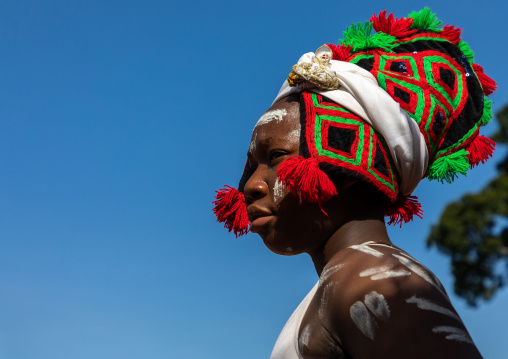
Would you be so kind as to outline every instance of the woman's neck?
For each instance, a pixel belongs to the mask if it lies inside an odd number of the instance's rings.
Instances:
[[[372,241],[380,243],[391,244],[390,240],[387,233],[386,226],[383,220],[375,219],[366,219],[362,220],[351,220],[339,227],[323,245],[317,248],[313,253],[309,253],[313,261],[317,274],[320,275],[327,263],[338,253],[344,249],[354,245],[358,245],[368,241]]]

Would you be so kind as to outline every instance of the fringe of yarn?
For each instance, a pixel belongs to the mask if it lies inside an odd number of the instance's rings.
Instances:
[[[441,24],[442,23],[437,17],[427,6],[423,9],[418,11],[414,11],[408,16],[413,19],[413,23],[410,29],[426,29],[436,31]]]
[[[327,201],[337,194],[335,186],[326,173],[320,169],[318,161],[315,157],[305,158],[301,156],[292,156],[282,162],[277,171],[277,175],[282,183],[288,187],[294,196],[298,196],[302,199],[309,202],[321,204],[322,202]]]
[[[394,47],[397,40],[395,37],[381,32],[372,35],[372,24],[368,21],[365,22],[351,25],[344,33],[344,39],[340,42],[345,45],[351,46],[353,52],[363,51],[381,48],[386,51],[390,51]]]
[[[462,40],[460,40],[457,45],[460,50],[465,56],[468,60],[471,65],[473,65],[474,61],[474,53],[468,44]]]
[[[442,28],[441,32],[441,36],[445,37],[447,40],[456,45],[458,44],[461,39],[461,35],[462,29],[450,25],[446,25]]]
[[[247,214],[247,207],[245,201],[245,197],[243,193],[232,187],[225,185],[225,187],[216,192],[216,200],[212,202],[215,206],[213,211],[217,217],[217,221],[223,223],[225,228],[230,232],[233,231],[236,237],[246,234],[249,230],[250,223]]]
[[[428,178],[431,180],[437,179],[441,182],[445,181],[451,183],[459,175],[457,174],[467,175],[467,172],[470,167],[470,163],[465,148],[458,151],[444,156],[436,159],[428,169]]]
[[[495,142],[488,138],[484,136],[477,136],[469,145],[467,149],[468,153],[468,156],[471,168],[481,163],[483,164],[487,160],[492,157],[495,147]]]
[[[418,197],[410,195],[408,196],[398,195],[396,202],[392,203],[385,212],[385,216],[389,216],[390,218],[388,225],[393,225],[400,224],[401,227],[403,223],[407,223],[413,220],[413,218],[416,214],[420,219],[423,217],[423,212],[421,204],[418,201]]]
[[[412,30],[410,29],[413,23],[413,18],[396,18],[390,13],[387,17],[386,15],[387,11],[385,10],[380,12],[376,17],[375,13],[370,19],[373,27],[376,32],[380,32],[399,38],[406,37],[414,33],[417,30]]]
[[[483,67],[477,64],[473,64],[472,67],[476,74],[486,96],[490,96],[493,92],[497,90],[497,85],[495,81],[490,77],[484,73],[484,71]]]
[[[334,44],[327,44],[327,46],[329,46],[332,51],[333,55],[333,60],[342,61],[347,61],[347,60],[351,55],[351,50],[352,46],[340,45],[338,46]]]
[[[487,100],[486,96],[484,99],[484,106],[482,116],[479,122],[479,126],[484,126],[488,124],[492,119],[493,116],[492,111],[492,100]]]

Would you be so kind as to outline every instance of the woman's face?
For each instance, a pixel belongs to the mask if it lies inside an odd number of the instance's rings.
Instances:
[[[300,154],[300,133],[301,129],[299,103],[282,100],[272,106],[260,119],[254,129],[248,155],[248,162],[253,170],[252,174],[245,184],[244,191],[247,201],[247,210],[251,226],[251,232],[259,234],[267,247],[275,253],[290,255],[305,252],[310,253],[316,250],[324,241],[328,239],[337,227],[321,210],[317,204],[302,202],[296,197],[292,195],[286,187],[278,181],[277,174],[278,166],[288,157]]]

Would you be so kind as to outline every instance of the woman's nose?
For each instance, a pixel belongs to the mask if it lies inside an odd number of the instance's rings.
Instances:
[[[253,202],[265,196],[269,193],[268,186],[267,182],[263,175],[263,171],[262,166],[259,166],[247,181],[244,188],[244,193],[248,202]]]

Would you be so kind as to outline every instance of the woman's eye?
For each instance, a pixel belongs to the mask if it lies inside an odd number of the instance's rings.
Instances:
[[[286,155],[287,153],[285,151],[279,150],[274,150],[272,151],[271,151],[269,156],[270,160],[271,161],[272,161],[278,158]]]

